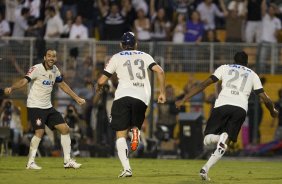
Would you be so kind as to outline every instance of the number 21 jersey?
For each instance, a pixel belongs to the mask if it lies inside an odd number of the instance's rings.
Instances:
[[[126,50],[113,55],[109,61],[105,69],[103,74],[109,77],[116,72],[118,79],[119,83],[117,89],[115,93],[115,100],[119,99],[123,97],[127,96],[139,99],[143,101],[147,105],[149,104],[151,95],[151,88],[149,79],[148,74],[148,68],[151,69],[156,64],[153,58],[147,53],[135,50]]]
[[[248,68],[244,66],[235,64],[230,64],[228,65],[223,65],[216,69],[216,70],[213,75],[217,79],[222,81],[222,89],[215,103],[215,108],[218,107],[225,105],[232,105],[241,107],[247,111],[248,107],[248,99],[253,89],[256,94],[263,92],[263,88],[260,80],[258,76],[255,72]]]

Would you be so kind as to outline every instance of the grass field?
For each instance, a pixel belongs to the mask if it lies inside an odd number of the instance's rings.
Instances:
[[[0,157],[0,184],[16,184],[20,183],[27,184],[109,184],[196,184],[200,183],[237,184],[282,184],[282,161],[253,161],[231,160],[226,159],[221,161],[210,171],[209,175],[213,181],[207,182],[201,181],[198,175],[199,170],[205,161],[199,160],[174,160],[152,159],[131,159],[131,166],[133,169],[133,178],[116,178],[120,172],[121,166],[118,159],[112,158],[107,159],[87,158],[78,158],[77,161],[83,164],[82,168],[77,170],[71,169],[63,169],[62,158],[37,158],[38,165],[42,166],[43,170],[26,170],[25,165],[27,160],[26,157]]]

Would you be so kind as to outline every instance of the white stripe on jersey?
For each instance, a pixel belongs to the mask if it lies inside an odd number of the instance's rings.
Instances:
[[[52,107],[51,100],[51,93],[53,89],[53,85],[55,84],[56,77],[58,77],[61,75],[59,70],[54,64],[52,70],[46,70],[43,65],[42,63],[32,66],[26,75],[26,76],[31,79],[31,87],[28,96],[27,103],[27,107],[32,108],[36,108],[47,109]]]
[[[155,62],[153,58],[147,53],[135,50],[127,51],[127,50],[118,53],[114,55],[110,60],[105,69],[105,71],[112,74],[116,71],[119,83],[117,89],[115,93],[115,100],[119,99],[123,97],[127,96],[139,99],[143,101],[147,105],[149,104],[151,95],[151,88],[147,70],[150,65]]]
[[[220,80],[222,80],[222,89],[215,103],[215,107],[219,107],[225,105],[232,105],[241,107],[247,111],[248,107],[248,99],[252,90],[256,90],[261,89],[263,88],[260,80],[258,76],[255,72],[248,68],[244,66],[234,64],[231,64],[227,65],[223,65],[216,69],[216,70],[213,75],[219,79]]]

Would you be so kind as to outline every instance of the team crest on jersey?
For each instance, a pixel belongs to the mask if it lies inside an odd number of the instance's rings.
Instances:
[[[36,125],[39,126],[43,123],[42,122],[40,118],[39,117],[36,121]]]
[[[112,116],[110,114],[109,118],[109,122],[110,124],[112,120]]]

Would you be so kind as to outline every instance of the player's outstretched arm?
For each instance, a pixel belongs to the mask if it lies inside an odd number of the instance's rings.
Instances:
[[[59,87],[67,94],[73,98],[79,105],[81,105],[85,104],[85,99],[79,97],[68,85],[69,84],[67,84],[63,81],[59,83],[58,82]]]
[[[184,102],[193,96],[204,90],[205,88],[214,83],[216,82],[210,77],[209,78],[197,85],[191,89],[189,91],[184,97],[184,98],[176,102],[176,107],[179,108],[182,104],[183,106]]]
[[[4,93],[7,95],[11,94],[12,92],[13,91],[20,88],[24,87],[28,82],[29,81],[25,78],[22,79],[16,82],[10,87],[5,88]]]
[[[263,101],[265,105],[269,111],[272,117],[276,117],[278,116],[278,112],[275,108],[273,103],[269,97],[265,92],[261,92],[263,93],[259,93],[259,96]]]
[[[165,75],[163,69],[158,65],[154,65],[152,68],[153,71],[157,73],[157,77],[159,82],[160,92],[158,99],[158,103],[164,103],[166,102],[165,87]]]

